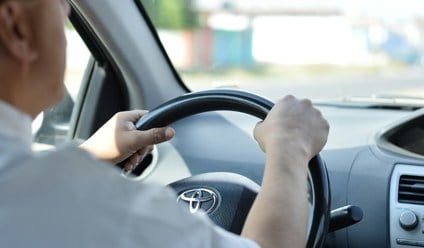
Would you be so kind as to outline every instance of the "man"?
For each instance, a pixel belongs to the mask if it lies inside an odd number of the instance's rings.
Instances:
[[[324,146],[328,133],[328,124],[308,100],[299,100],[289,95],[276,103],[265,120],[255,127],[254,136],[266,154],[266,165],[262,187],[245,223],[241,237],[227,232],[216,226],[204,215],[192,215],[175,204],[174,196],[167,190],[157,185],[137,184],[119,177],[116,169],[105,161],[116,163],[130,158],[125,168],[130,169],[151,149],[151,145],[169,140],[174,136],[174,129],[163,127],[142,132],[135,130],[133,123],[143,115],[143,110],[118,113],[80,147],[68,146],[46,154],[34,154],[31,150],[31,121],[40,112],[56,103],[62,97],[66,42],[63,27],[70,8],[64,0],[0,0],[0,200],[0,246],[5,247],[257,247],[303,247],[305,243],[307,220],[307,164]]]

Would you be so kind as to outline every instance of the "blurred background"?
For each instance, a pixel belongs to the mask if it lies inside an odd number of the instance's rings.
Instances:
[[[419,0],[392,1],[372,0],[366,1],[322,0],[175,0],[141,0],[153,22],[171,60],[180,73],[185,83],[194,90],[215,87],[237,87],[257,91],[274,98],[273,91],[290,91],[313,98],[338,97],[348,95],[368,95],[382,92],[387,93],[421,96],[422,90],[421,86],[424,45],[424,2]],[[293,85],[323,85],[327,92],[316,89],[312,90],[292,88]],[[359,89],[357,84],[363,84],[366,89]],[[405,80],[406,88],[398,85]],[[364,82],[358,81],[358,77],[366,78]],[[282,90],[278,90],[278,86],[285,86]],[[377,81],[375,86],[367,87]],[[271,87],[265,89],[264,84]]]

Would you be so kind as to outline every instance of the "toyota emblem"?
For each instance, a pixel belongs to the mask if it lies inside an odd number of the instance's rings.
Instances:
[[[218,195],[213,191],[209,189],[203,188],[195,188],[197,189],[193,189],[187,190],[180,194],[177,199],[177,202],[183,202],[187,204],[191,213],[195,213],[201,209],[207,214],[211,213],[216,207],[218,202]]]

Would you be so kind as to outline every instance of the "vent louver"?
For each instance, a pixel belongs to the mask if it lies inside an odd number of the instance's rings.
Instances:
[[[399,182],[398,195],[398,200],[400,203],[404,203],[424,205],[424,177],[418,176],[402,175],[400,178]]]

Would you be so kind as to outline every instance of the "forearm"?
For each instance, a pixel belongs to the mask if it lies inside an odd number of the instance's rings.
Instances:
[[[262,248],[275,247],[288,247],[293,248],[305,246],[308,213],[307,194],[307,166],[308,160],[306,155],[298,151],[279,151],[276,149],[273,151],[268,151],[263,182],[261,190],[250,212],[242,233],[243,236],[253,239],[260,244]]]

